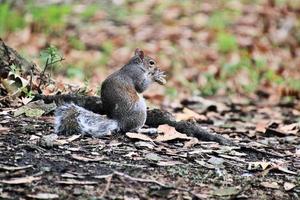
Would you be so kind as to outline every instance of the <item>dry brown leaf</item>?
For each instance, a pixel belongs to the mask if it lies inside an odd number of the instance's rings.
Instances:
[[[260,168],[263,170],[264,170],[268,167],[272,165],[272,163],[270,162],[261,161],[259,162],[249,162],[248,165],[248,170],[256,170]]]
[[[24,105],[28,104],[34,97],[21,97],[21,100]]]
[[[285,182],[283,186],[286,192],[287,191],[292,190],[295,186],[296,188],[296,185],[292,183],[288,182]]]
[[[59,195],[50,193],[39,193],[35,194],[28,194],[27,196],[33,199],[58,199],[59,197]]]
[[[278,183],[274,182],[261,182],[261,185],[264,187],[274,189],[279,189],[279,187]]]
[[[7,127],[2,127],[0,124],[0,133],[7,133],[10,129]]]
[[[277,166],[277,168],[278,170],[283,172],[286,173],[294,175],[297,175],[297,172],[294,172],[290,170],[286,167],[282,166]]]
[[[209,169],[215,169],[215,166],[206,162],[203,160],[195,160],[196,163],[201,165],[201,166],[205,167]]]
[[[183,164],[182,162],[178,161],[160,161],[157,163],[155,164],[159,166],[165,166],[163,167],[168,166],[173,166]]]
[[[0,180],[0,183],[10,184],[12,185],[21,184],[32,183],[34,181],[42,179],[40,178],[42,177],[26,176],[28,177],[14,178],[7,180]]]
[[[55,142],[56,144],[61,145],[67,144],[79,138],[80,138],[81,135],[72,135],[72,136],[66,139],[56,139]]]
[[[222,154],[218,154],[219,157],[220,155],[220,157],[232,160],[234,160],[240,163],[245,163],[245,160],[241,158],[235,156],[231,156]]]
[[[104,159],[104,157],[86,157],[75,154],[71,154],[71,156],[73,159],[85,162],[95,162],[100,161]]]
[[[186,120],[194,119],[197,120],[207,120],[207,117],[205,115],[201,115],[194,111],[188,108],[184,108],[182,111],[182,113],[177,113],[176,112],[175,117],[177,121]]]
[[[269,123],[269,121],[266,121],[263,120],[259,121],[256,125],[256,129],[254,129],[258,132],[264,133],[266,130],[266,128]]]
[[[300,132],[300,124],[298,123],[293,123],[288,125],[284,125],[280,127],[279,126],[279,131],[287,135],[291,134],[295,135]]]
[[[190,148],[194,146],[195,146],[195,145],[200,143],[198,139],[196,138],[191,138],[190,140],[185,142],[184,145],[185,148]]]
[[[188,140],[192,139],[192,137],[188,137],[186,134],[182,134],[182,133],[176,131],[175,128],[166,124],[162,125],[160,125],[157,129],[159,133],[163,133],[161,134],[160,134],[153,140],[156,141],[161,142],[170,141],[176,139],[183,139]]]
[[[153,140],[148,136],[140,133],[136,133],[128,132],[127,131],[126,136],[132,139],[140,139],[138,140],[148,141],[153,143]]]
[[[34,165],[19,166],[15,166],[17,167],[12,166],[0,165],[0,169],[6,170],[9,171],[13,171],[25,169],[30,168]]]

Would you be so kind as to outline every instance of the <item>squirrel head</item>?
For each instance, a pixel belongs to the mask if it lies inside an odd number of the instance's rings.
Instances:
[[[135,50],[135,54],[125,66],[124,66],[122,70],[129,72],[130,76],[135,77],[133,78],[142,77],[147,77],[153,81],[154,81],[162,85],[166,83],[165,76],[164,72],[161,71],[156,64],[155,60],[154,59],[150,57],[145,55],[143,51],[138,48]]]
[[[159,68],[156,65],[156,64],[155,60],[148,56],[145,56],[144,52],[140,49],[138,47],[135,51],[135,56],[133,58],[134,62],[135,62],[139,64],[143,64],[143,68],[144,67],[147,69],[145,70],[153,71],[155,68]]]

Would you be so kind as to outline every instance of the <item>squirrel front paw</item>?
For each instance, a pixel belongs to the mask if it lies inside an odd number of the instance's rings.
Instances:
[[[162,85],[166,84],[166,78],[165,80],[166,74],[158,68],[155,68],[152,74],[153,80],[158,83]]]

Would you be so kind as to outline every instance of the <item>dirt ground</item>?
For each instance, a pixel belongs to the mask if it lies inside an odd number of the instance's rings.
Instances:
[[[262,103],[254,104],[250,102],[242,104],[224,103],[214,100],[210,106],[203,108],[204,103],[200,101],[196,103],[184,102],[186,108],[196,109],[201,115],[201,124],[249,148],[220,145],[214,142],[199,141],[194,138],[168,140],[160,142],[137,138],[130,135],[116,135],[99,139],[75,135],[56,137],[53,133],[53,116],[33,117],[13,117],[13,109],[8,108],[0,110],[0,199],[7,199],[300,199],[300,179],[299,126],[295,123],[300,115],[296,103],[289,103],[273,106]],[[186,115],[186,109],[174,115],[181,113]]]

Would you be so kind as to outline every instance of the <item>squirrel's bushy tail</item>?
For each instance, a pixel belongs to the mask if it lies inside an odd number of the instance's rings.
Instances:
[[[55,118],[55,132],[59,134],[63,133],[66,134],[78,134],[78,133],[90,135],[97,137],[108,135],[113,132],[118,131],[118,125],[117,121],[107,118],[106,116],[97,114],[87,110],[74,104],[66,104],[56,109]]]

